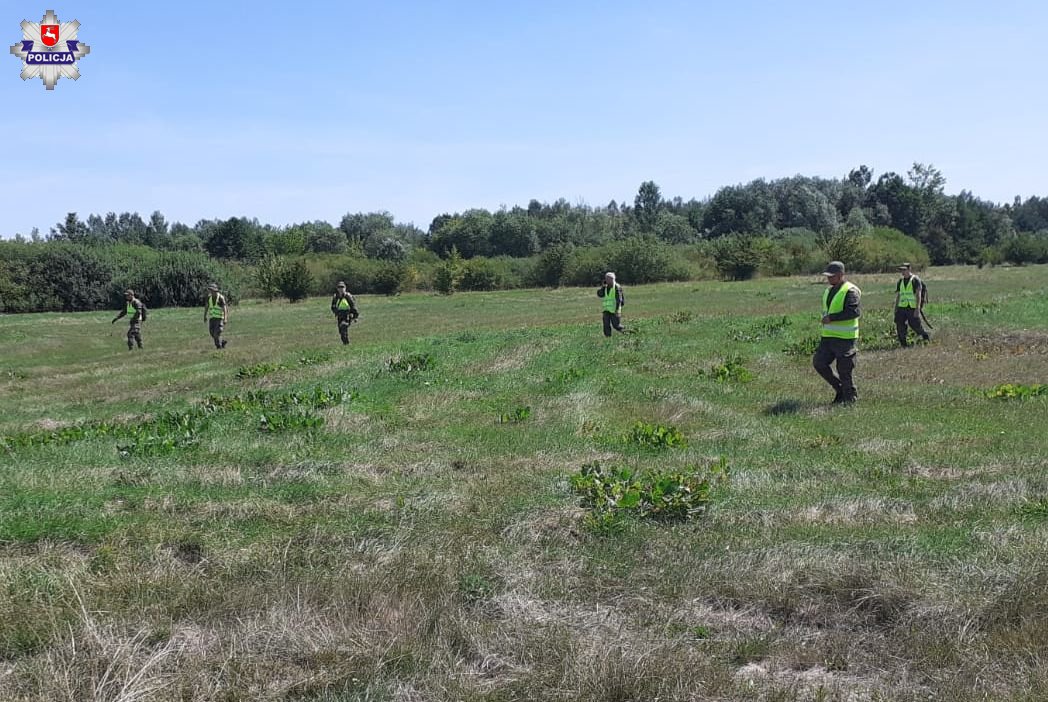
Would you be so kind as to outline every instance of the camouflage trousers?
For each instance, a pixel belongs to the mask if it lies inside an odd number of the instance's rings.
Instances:
[[[338,327],[341,340],[344,345],[349,343],[349,329],[351,324],[351,320],[349,312],[337,312],[336,314]]]
[[[222,338],[222,335],[224,327],[224,320],[220,318],[212,318],[208,320],[210,337],[211,335],[216,349],[220,349],[225,346],[225,342]]]
[[[141,321],[131,321],[127,334],[127,341],[128,349],[131,350],[137,342],[138,348],[142,348],[141,327]]]

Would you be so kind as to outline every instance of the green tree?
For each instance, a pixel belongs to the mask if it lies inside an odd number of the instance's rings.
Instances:
[[[278,284],[280,293],[293,303],[303,300],[308,296],[314,284],[314,279],[306,263],[301,258],[286,263],[279,275]]]
[[[685,244],[694,242],[697,238],[697,232],[692,227],[686,217],[666,211],[658,214],[654,230],[656,235],[660,240],[675,244]]]
[[[659,213],[663,206],[663,202],[660,190],[657,184],[652,181],[645,181],[640,186],[634,200],[634,216],[637,222],[639,229],[642,233],[649,233],[654,232]]]
[[[458,290],[464,271],[464,262],[456,247],[452,246],[446,259],[437,269],[434,276],[434,288],[439,292],[450,295]]]
[[[768,183],[762,180],[756,180],[746,185],[730,186],[719,189],[704,210],[701,228],[712,238],[734,233],[762,233],[773,228],[777,220],[777,207],[776,200]]]
[[[78,216],[76,212],[69,212],[63,221],[51,229],[51,239],[58,241],[64,240],[74,242],[80,241],[88,235],[89,231],[88,227]]]
[[[260,259],[255,266],[254,275],[254,280],[258,293],[270,301],[281,293],[281,285],[286,267],[286,259],[281,256],[270,254]]]
[[[204,242],[204,247],[208,254],[215,258],[241,260],[247,257],[249,239],[252,233],[250,222],[245,218],[233,217],[208,228],[208,235]]]

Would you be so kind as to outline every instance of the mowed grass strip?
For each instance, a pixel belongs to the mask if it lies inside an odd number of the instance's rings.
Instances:
[[[225,352],[211,349],[200,310],[156,310],[144,328],[146,351],[129,353],[107,314],[0,317],[0,435],[40,434],[102,422],[121,427],[148,426],[167,413],[198,412],[208,396],[304,396],[320,386],[346,393],[332,404],[212,412],[181,442],[148,439],[129,451],[126,437],[100,435],[0,449],[0,699],[9,700],[517,700],[703,699],[798,700],[1048,699],[1048,397],[1034,393],[990,394],[998,386],[1031,387],[1048,379],[1048,267],[932,270],[923,275],[932,292],[933,343],[901,351],[890,345],[893,276],[862,276],[865,346],[857,369],[860,403],[837,409],[801,349],[816,333],[821,282],[818,277],[627,287],[626,334],[603,339],[594,289],[361,298],[362,321],[342,348],[325,299],[291,304],[246,302],[233,310]],[[663,474],[722,461],[730,474],[695,520],[592,519],[569,478],[594,463]]]

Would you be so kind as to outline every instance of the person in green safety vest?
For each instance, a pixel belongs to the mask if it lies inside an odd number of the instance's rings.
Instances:
[[[626,332],[621,323],[621,311],[625,301],[622,286],[616,282],[616,274],[608,271],[605,275],[603,284],[597,289],[597,296],[602,298],[603,322],[603,332],[606,337],[611,337],[613,328],[621,332]]]
[[[929,340],[930,336],[923,326],[920,314],[925,302],[925,288],[920,278],[912,273],[910,263],[904,263],[897,268],[901,273],[901,278],[897,281],[894,319],[898,338],[901,347],[908,346],[908,328],[912,328],[917,335],[925,341]]]
[[[147,316],[146,306],[136,297],[133,289],[127,289],[124,294],[125,300],[125,306],[111,322],[113,324],[120,319],[127,316],[131,322],[127,334],[127,346],[129,351],[133,350],[136,343],[139,349],[143,349],[141,334],[141,325]]]
[[[207,287],[208,293],[205,306],[205,320],[208,324],[210,336],[213,340],[216,349],[225,349],[228,340],[222,338],[224,327],[228,320],[228,307],[226,298],[220,292],[217,284],[213,283]]]
[[[861,289],[845,280],[845,267],[841,261],[830,261],[823,274],[830,286],[823,291],[820,342],[813,356],[813,367],[835,390],[834,404],[853,402],[858,398],[853,379],[859,332],[860,303]],[[836,376],[831,366],[835,361],[837,372]]]
[[[340,336],[343,344],[349,344],[349,329],[351,322],[359,318],[359,313],[353,296],[347,291],[345,282],[339,281],[336,291],[331,301],[331,310],[336,316]]]

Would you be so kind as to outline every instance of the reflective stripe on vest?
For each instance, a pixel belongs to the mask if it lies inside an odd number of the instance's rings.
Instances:
[[[337,304],[337,309],[342,310],[346,310],[350,309],[350,305],[348,299],[342,297]]]
[[[609,290],[606,290],[603,300],[603,311],[613,313],[617,312],[618,285],[617,284]]]
[[[222,319],[224,315],[221,306],[217,305],[218,297],[209,296],[208,301],[208,317],[212,319]]]
[[[904,280],[900,280],[899,298],[898,307],[903,308],[917,308],[917,303],[914,288],[914,279],[911,275],[909,281]]]
[[[855,319],[832,322],[822,324],[821,331],[821,337],[847,339],[859,339],[859,320]],[[828,300],[830,288],[826,288],[823,294],[823,316],[843,312],[846,297],[849,290],[855,288],[858,294],[858,288],[849,282],[843,282],[833,300]]]

